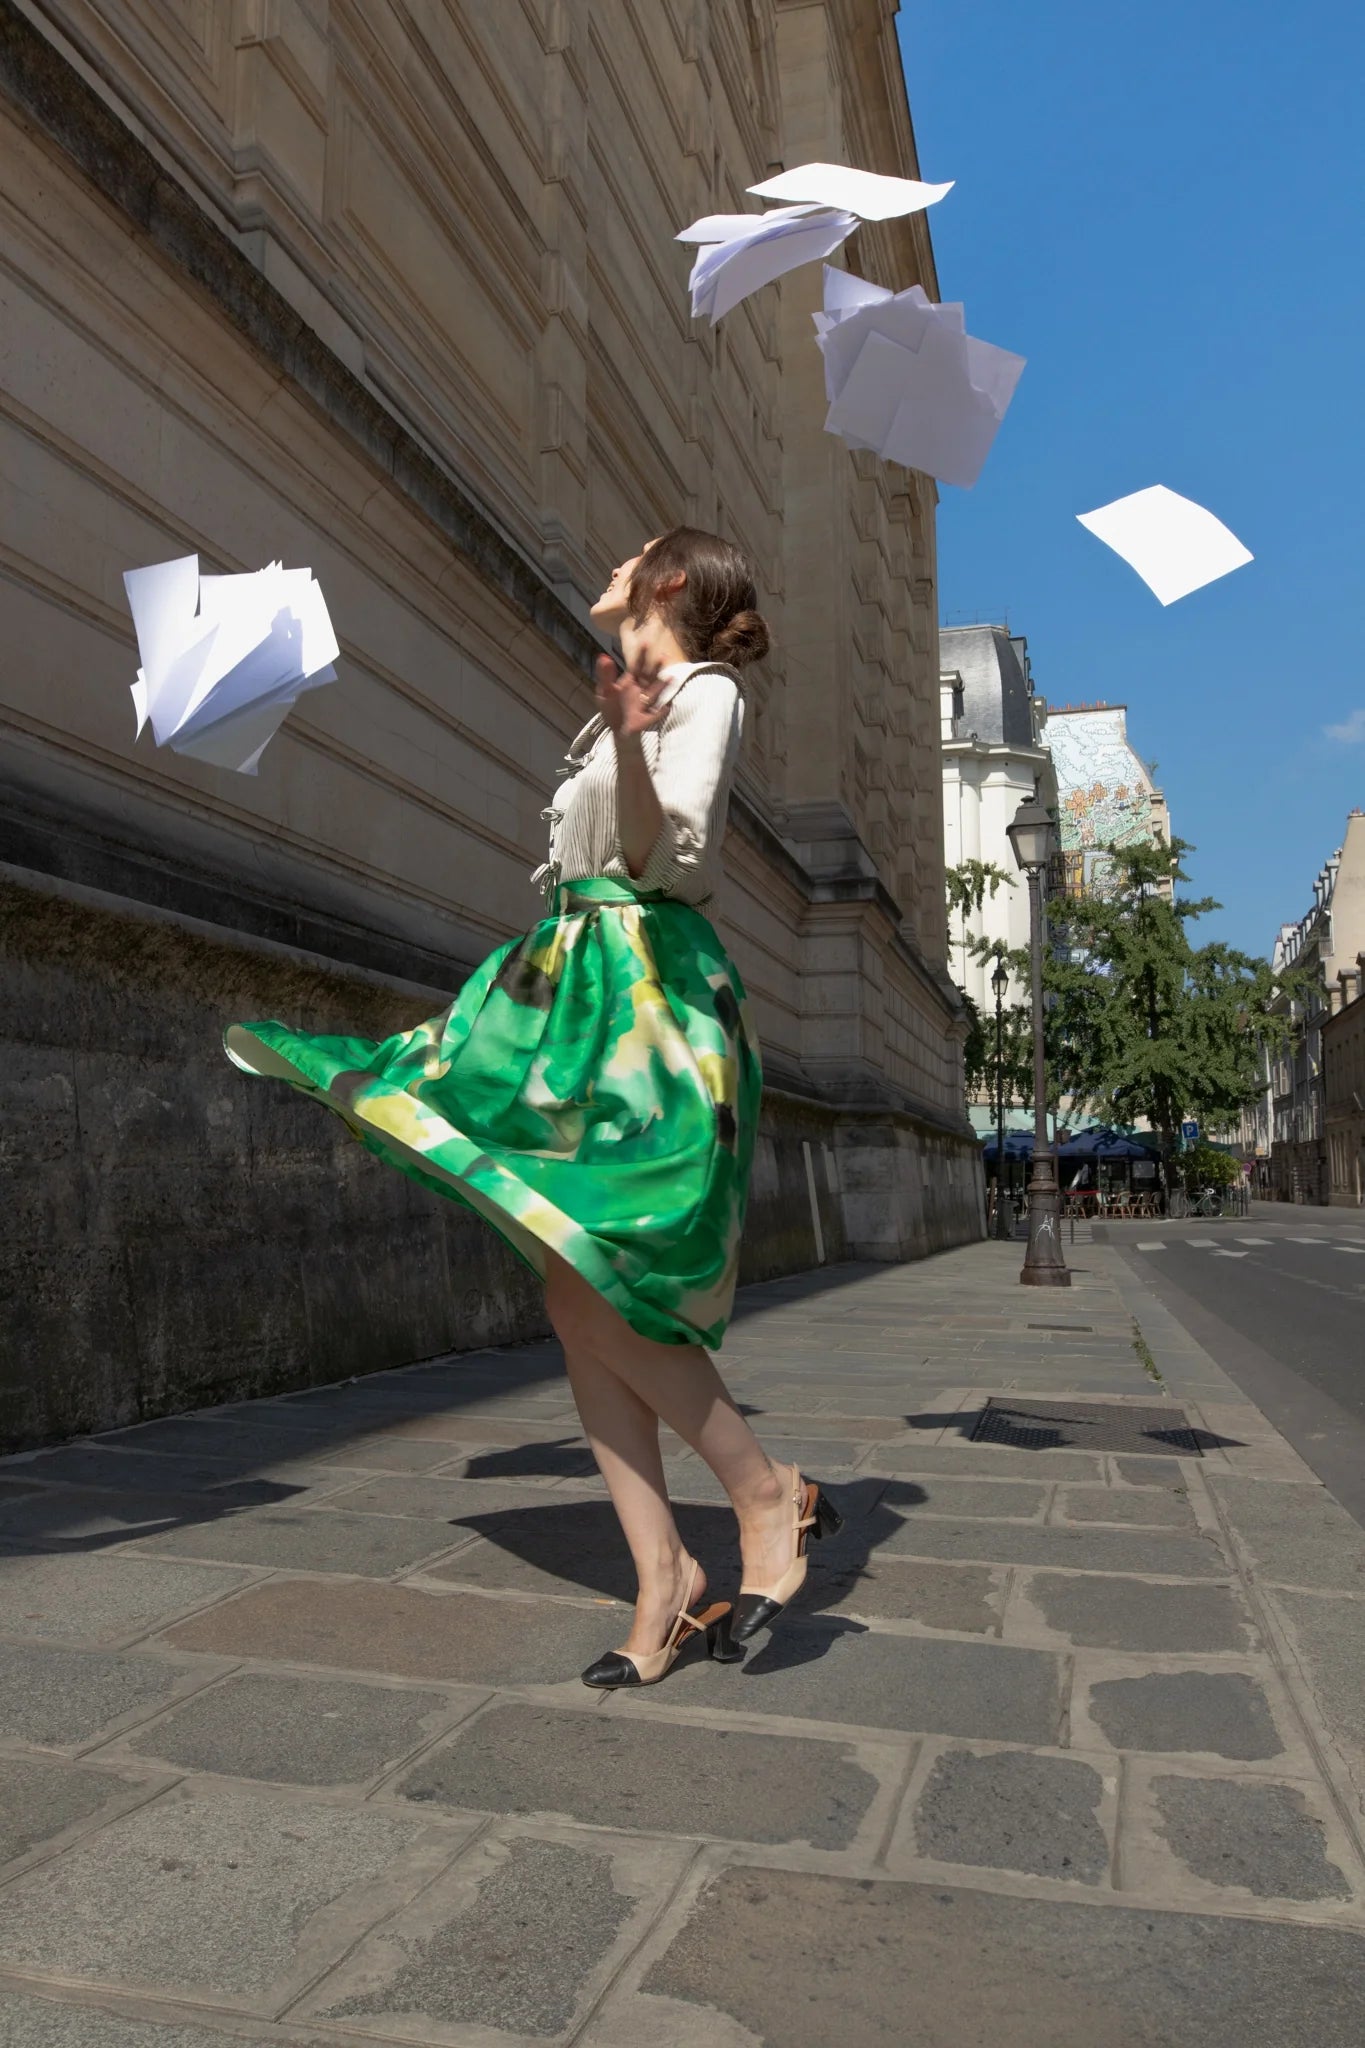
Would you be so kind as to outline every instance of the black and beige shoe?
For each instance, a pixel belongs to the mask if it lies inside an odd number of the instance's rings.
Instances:
[[[794,1519],[795,1553],[792,1564],[774,1585],[764,1588],[741,1586],[733,1630],[734,1640],[743,1644],[761,1629],[767,1626],[795,1595],[807,1579],[807,1540],[836,1534],[844,1520],[814,1482],[807,1481],[795,1465],[791,1469]]]
[[[691,1602],[700,1566],[694,1562],[685,1603],[677,1616],[664,1646],[657,1652],[644,1654],[611,1651],[581,1673],[583,1683],[596,1689],[613,1689],[654,1684],[665,1676],[692,1635],[701,1633],[705,1637],[708,1656],[722,1662],[740,1661],[744,1654],[733,1639],[731,1602],[713,1602],[696,1614],[691,1611]]]

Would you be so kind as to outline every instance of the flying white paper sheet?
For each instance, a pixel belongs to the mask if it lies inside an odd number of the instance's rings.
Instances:
[[[1202,506],[1158,484],[1078,516],[1079,522],[1122,557],[1150,587],[1164,607],[1255,559],[1252,554],[1223,523]]]
[[[139,734],[149,721],[157,744],[218,766],[255,774],[262,751],[300,694],[335,679],[338,645],[321,591],[308,569],[285,571],[278,562],[252,574],[200,577],[197,555],[126,572],[124,580],[143,662],[131,687]]]
[[[857,227],[857,218],[850,213],[801,205],[775,209],[763,214],[709,216],[697,222],[674,238],[683,242],[702,242],[689,279],[694,317],[710,316],[713,324],[756,291],[794,269],[831,255]]]
[[[785,201],[802,201],[851,212],[866,220],[879,220],[911,214],[939,201],[952,189],[954,183],[930,184],[824,163],[812,163],[789,170],[747,190],[762,198]]]
[[[967,489],[976,482],[1024,367],[1024,359],[966,334],[964,312],[960,304],[935,305],[917,285],[897,295],[826,268],[824,313],[815,315],[817,340],[825,359],[827,394],[831,402],[825,428],[849,443]]]

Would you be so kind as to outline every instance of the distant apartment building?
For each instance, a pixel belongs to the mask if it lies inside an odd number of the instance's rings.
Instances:
[[[1307,993],[1280,996],[1279,1009],[1297,1027],[1286,1046],[1268,1059],[1262,1100],[1244,1124],[1262,1162],[1259,1178],[1263,1190],[1277,1200],[1321,1205],[1354,1187],[1360,1164],[1349,1147],[1356,1117],[1350,1098],[1364,1088],[1346,1083],[1360,1022],[1345,1013],[1360,1010],[1361,955],[1365,952],[1365,810],[1351,811],[1342,845],[1324,865],[1314,883],[1313,902],[1298,921],[1280,926],[1271,958],[1275,971],[1294,970],[1307,977]],[[1342,1076],[1331,1080],[1333,1108],[1329,1117],[1326,1063],[1330,1057]],[[1328,1145],[1329,1122],[1335,1144]]]
[[[1006,831],[1019,804],[1035,795],[1058,819],[1060,851],[1049,879],[1050,895],[1078,895],[1103,890],[1111,848],[1171,837],[1168,808],[1148,766],[1128,739],[1125,706],[1100,703],[1051,707],[1035,687],[1026,639],[1001,625],[981,624],[940,629],[941,698],[945,861],[950,868],[976,859],[1012,877],[971,914],[955,913],[949,927],[949,968],[988,1024],[995,1008],[990,965],[973,951],[979,939],[1025,950],[1029,943],[1029,905],[1026,883],[1017,870]],[[968,1105],[976,1129],[994,1127],[993,1105],[984,1099]],[[1006,1007],[1027,999],[1027,987],[1014,981],[1003,994]],[[1006,1122],[1031,1127],[1031,1117],[1018,1110]]]
[[[1358,955],[1355,969],[1340,971],[1333,1010],[1322,1026],[1324,1125],[1329,1203],[1335,1206],[1365,1207],[1365,955]]]
[[[1110,849],[1171,837],[1167,803],[1150,769],[1127,736],[1127,706],[1098,703],[1044,707],[1042,737],[1052,757],[1056,779],[1061,846],[1060,894],[1094,894],[1104,887]]]
[[[972,914],[955,913],[950,922],[948,964],[953,980],[969,996],[988,1025],[996,1007],[990,965],[973,951],[975,941],[1001,941],[1012,950],[1029,948],[1029,900],[1026,879],[1017,868],[1006,831],[1020,804],[1035,797],[1055,811],[1058,794],[1049,753],[1039,734],[1046,707],[1034,689],[1026,639],[1003,626],[984,624],[940,629],[940,676],[945,862],[950,869],[975,859],[1009,876]],[[988,1094],[968,1103],[968,1113],[978,1133],[995,1127],[993,1098]],[[1002,1004],[1006,1009],[1028,999],[1028,981],[1014,976],[1003,991]],[[1008,1125],[1032,1128],[1031,1116],[1019,1105],[1006,1113]]]

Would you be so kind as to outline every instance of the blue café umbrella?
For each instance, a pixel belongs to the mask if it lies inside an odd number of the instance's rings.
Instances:
[[[1024,1131],[1006,1131],[1004,1142],[1004,1156],[1006,1161],[1017,1160],[1031,1160],[1034,1148],[1034,1134]],[[989,1133],[982,1145],[982,1157],[994,1164],[997,1151],[996,1133]]]
[[[1108,1125],[1094,1125],[1076,1135],[1057,1149],[1057,1156],[1064,1160],[1090,1161],[1115,1159],[1134,1160],[1155,1158],[1158,1148],[1158,1141]]]

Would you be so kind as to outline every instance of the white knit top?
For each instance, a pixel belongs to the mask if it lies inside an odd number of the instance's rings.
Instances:
[[[565,756],[570,771],[544,814],[551,823],[549,858],[532,876],[549,897],[558,883],[600,875],[628,880],[643,891],[660,891],[692,906],[704,903],[715,891],[732,777],[743,731],[744,701],[734,669],[713,663],[675,663],[660,670],[667,711],[660,725],[643,735],[642,750],[665,819],[642,873],[631,877],[620,846],[617,807],[615,740],[599,713],[584,727]]]

